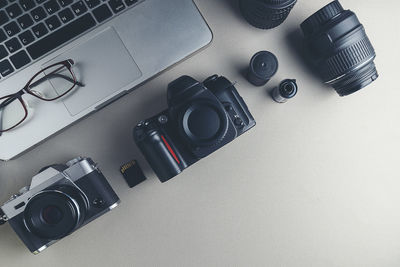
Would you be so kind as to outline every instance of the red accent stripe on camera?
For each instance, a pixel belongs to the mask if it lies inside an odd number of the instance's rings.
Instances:
[[[161,135],[161,137],[164,143],[171,154],[174,158],[177,163],[180,164],[180,162],[177,156],[170,145],[169,145],[167,141],[163,135]]]

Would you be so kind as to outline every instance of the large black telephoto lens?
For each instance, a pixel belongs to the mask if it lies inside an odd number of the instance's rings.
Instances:
[[[240,9],[243,15],[248,22],[254,26],[261,29],[269,29],[274,28],[278,26],[284,22],[297,1],[298,0],[239,0]]]
[[[359,21],[355,13],[349,10],[344,10],[339,1],[333,1],[304,21],[301,25],[308,47],[322,76],[324,82],[334,87],[340,96],[344,96],[349,95],[367,86],[378,78],[378,74],[374,62],[376,55],[373,47],[367,35],[363,26]]]

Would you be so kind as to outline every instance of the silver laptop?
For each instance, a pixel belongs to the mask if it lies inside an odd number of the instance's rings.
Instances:
[[[27,116],[20,125],[0,135],[0,160],[10,160],[81,118],[101,108],[131,91],[138,85],[209,44],[212,39],[212,33],[192,0],[23,0],[19,1],[0,0],[0,104],[5,101],[3,97],[17,92],[23,88],[34,75],[52,65],[62,61],[66,65],[73,64],[72,69],[76,85],[73,91],[54,101],[43,101],[39,98],[25,93],[22,97],[22,102],[18,99],[7,106],[8,112],[0,112],[0,124],[6,124],[7,118],[22,116],[25,111]],[[56,96],[58,91],[63,85],[36,77],[35,85],[45,83]],[[60,73],[59,81],[72,82],[70,78]]]

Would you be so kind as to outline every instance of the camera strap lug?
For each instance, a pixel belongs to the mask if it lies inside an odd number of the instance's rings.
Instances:
[[[5,224],[8,220],[7,216],[5,215],[1,209],[0,210],[0,225],[1,225]]]

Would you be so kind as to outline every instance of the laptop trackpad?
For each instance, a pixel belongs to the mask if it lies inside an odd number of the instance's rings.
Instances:
[[[85,42],[53,59],[50,63],[61,61],[67,59],[73,59],[75,62],[73,69],[78,81],[85,85],[84,87],[79,87],[70,94],[63,98],[64,104],[71,115],[75,115],[101,101],[141,77],[142,74],[137,65],[123,43],[118,34],[113,28],[109,28]]]

